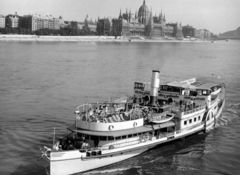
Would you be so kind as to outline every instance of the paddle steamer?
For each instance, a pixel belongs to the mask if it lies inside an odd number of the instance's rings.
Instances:
[[[204,132],[215,125],[217,120],[221,114],[225,103],[225,85],[216,78],[217,81],[207,78],[194,78],[183,81],[176,81],[160,84],[160,72],[153,69],[151,83],[134,82],[134,95],[130,97],[118,98],[119,99],[111,98],[108,102],[100,103],[90,103],[79,106],[75,112],[76,118],[75,123],[66,129],[71,132],[54,143],[53,148],[43,147],[41,157],[45,157],[50,162],[50,175],[64,175],[87,171],[119,162],[138,155],[151,149],[160,144],[172,141],[178,139],[200,132]]]

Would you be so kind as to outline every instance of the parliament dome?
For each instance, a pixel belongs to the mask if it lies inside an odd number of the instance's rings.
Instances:
[[[143,1],[143,5],[139,8],[138,15],[139,22],[143,24],[148,24],[149,19],[150,15],[150,12],[146,4],[145,5],[145,0]]]

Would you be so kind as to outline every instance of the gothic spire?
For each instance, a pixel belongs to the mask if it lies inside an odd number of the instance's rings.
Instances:
[[[143,2],[144,6],[145,4],[145,0]]]
[[[121,9],[120,10],[119,19],[121,19],[122,18]]]

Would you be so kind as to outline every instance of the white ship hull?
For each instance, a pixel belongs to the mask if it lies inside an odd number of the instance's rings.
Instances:
[[[130,158],[138,155],[148,150],[148,148],[139,148],[141,149],[133,150],[134,151],[123,153],[121,156],[121,153],[117,155],[105,157],[103,158],[83,159],[79,158],[67,160],[57,161],[51,161],[50,170],[50,174],[53,175],[65,175],[72,174],[80,172],[89,171],[89,170],[98,168],[113,164]]]

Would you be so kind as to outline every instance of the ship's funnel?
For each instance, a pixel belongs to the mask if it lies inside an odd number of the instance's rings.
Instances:
[[[150,101],[149,105],[153,106],[157,106],[156,104],[158,93],[158,91],[160,83],[160,71],[154,70],[152,72],[151,86],[150,97]]]

